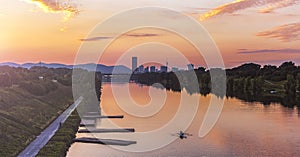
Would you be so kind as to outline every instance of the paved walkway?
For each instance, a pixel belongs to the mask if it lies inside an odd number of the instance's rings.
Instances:
[[[81,97],[78,99],[70,106],[59,116],[58,115],[57,119],[52,122],[40,135],[23,150],[18,156],[19,157],[33,157],[37,155],[41,148],[42,149],[54,135],[57,130],[59,129],[61,124],[63,124],[70,115],[76,108],[81,102],[83,98]]]

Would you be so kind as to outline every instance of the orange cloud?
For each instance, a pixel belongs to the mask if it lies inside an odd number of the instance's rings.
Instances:
[[[271,38],[275,38],[280,40],[284,42],[294,41],[296,40],[300,40],[300,23],[291,23],[293,24],[288,24],[276,27],[270,30],[265,31],[257,33],[256,36]]]
[[[68,0],[20,0],[23,1],[34,4],[43,10],[44,12],[49,13],[63,13],[64,15],[64,21],[66,21],[75,16],[78,15],[79,11],[76,5],[72,3]]]
[[[296,4],[300,2],[300,0],[235,0],[235,1],[225,4],[213,9],[205,14],[200,16],[200,20],[203,21],[212,17],[220,15],[229,14],[242,10],[253,7],[262,6],[268,5],[268,7],[259,11],[262,13],[268,13],[273,11],[273,10],[281,8],[290,6]]]

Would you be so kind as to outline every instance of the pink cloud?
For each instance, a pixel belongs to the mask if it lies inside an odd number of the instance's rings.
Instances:
[[[260,32],[255,35],[257,36],[271,38],[279,39],[280,40],[284,42],[294,41],[296,40],[300,40],[300,23],[291,23],[293,24],[288,24],[280,26],[273,28],[270,30]]]
[[[236,0],[234,1],[217,7],[211,10],[200,17],[200,20],[205,20],[215,16],[218,16],[226,14],[231,14],[236,12],[242,10],[253,7],[266,6],[268,7],[259,11],[262,13],[269,13],[276,9],[277,9],[294,5],[299,3],[300,1],[300,0]]]

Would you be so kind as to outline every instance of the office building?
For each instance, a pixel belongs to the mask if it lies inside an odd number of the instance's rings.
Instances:
[[[144,69],[144,73],[148,73],[149,71],[149,67],[147,67]]]
[[[134,72],[137,68],[137,57],[132,57],[132,72]]]
[[[144,73],[144,66],[142,64],[140,67],[139,65],[138,72],[140,73]]]
[[[156,72],[156,67],[155,66],[151,66],[150,68],[150,72]]]
[[[161,72],[167,72],[168,71],[168,67],[166,66],[161,66],[160,71]]]

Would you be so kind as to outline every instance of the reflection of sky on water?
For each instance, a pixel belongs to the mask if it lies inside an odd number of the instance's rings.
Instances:
[[[206,96],[208,97],[201,96],[200,103],[196,116],[192,122],[192,124],[186,131],[194,135],[184,140],[176,139],[175,141],[164,148],[142,154],[138,153],[129,153],[116,150],[108,146],[99,145],[83,144],[77,143],[72,145],[68,154],[70,156],[135,156],[199,156],[203,155],[208,156],[299,156],[300,144],[299,140],[300,122],[297,110],[289,109],[277,104],[265,106],[259,103],[246,103],[236,99],[226,99],[223,111],[218,122],[211,132],[205,138],[198,138],[197,134],[208,106],[211,95]],[[103,111],[109,115],[115,115],[124,114],[125,118],[112,120],[120,127],[131,127],[135,128],[137,132],[144,132],[153,130],[161,127],[171,119],[172,119],[178,109],[181,94],[177,92],[166,92],[167,96],[167,100],[160,112],[150,117],[142,118],[131,116],[123,112],[115,103],[112,96],[110,84],[104,84],[101,104]],[[142,104],[147,104],[150,100],[148,93],[149,87],[130,84],[130,94],[137,103]],[[96,134],[102,138],[107,138],[135,140],[139,143],[144,142],[139,140],[132,134]],[[163,132],[161,137],[153,137],[154,143],[156,138],[163,138],[179,131],[175,125],[174,131],[169,133]],[[101,120],[99,127],[107,128],[109,124],[107,120]],[[78,136],[89,136],[84,134],[78,134]]]

